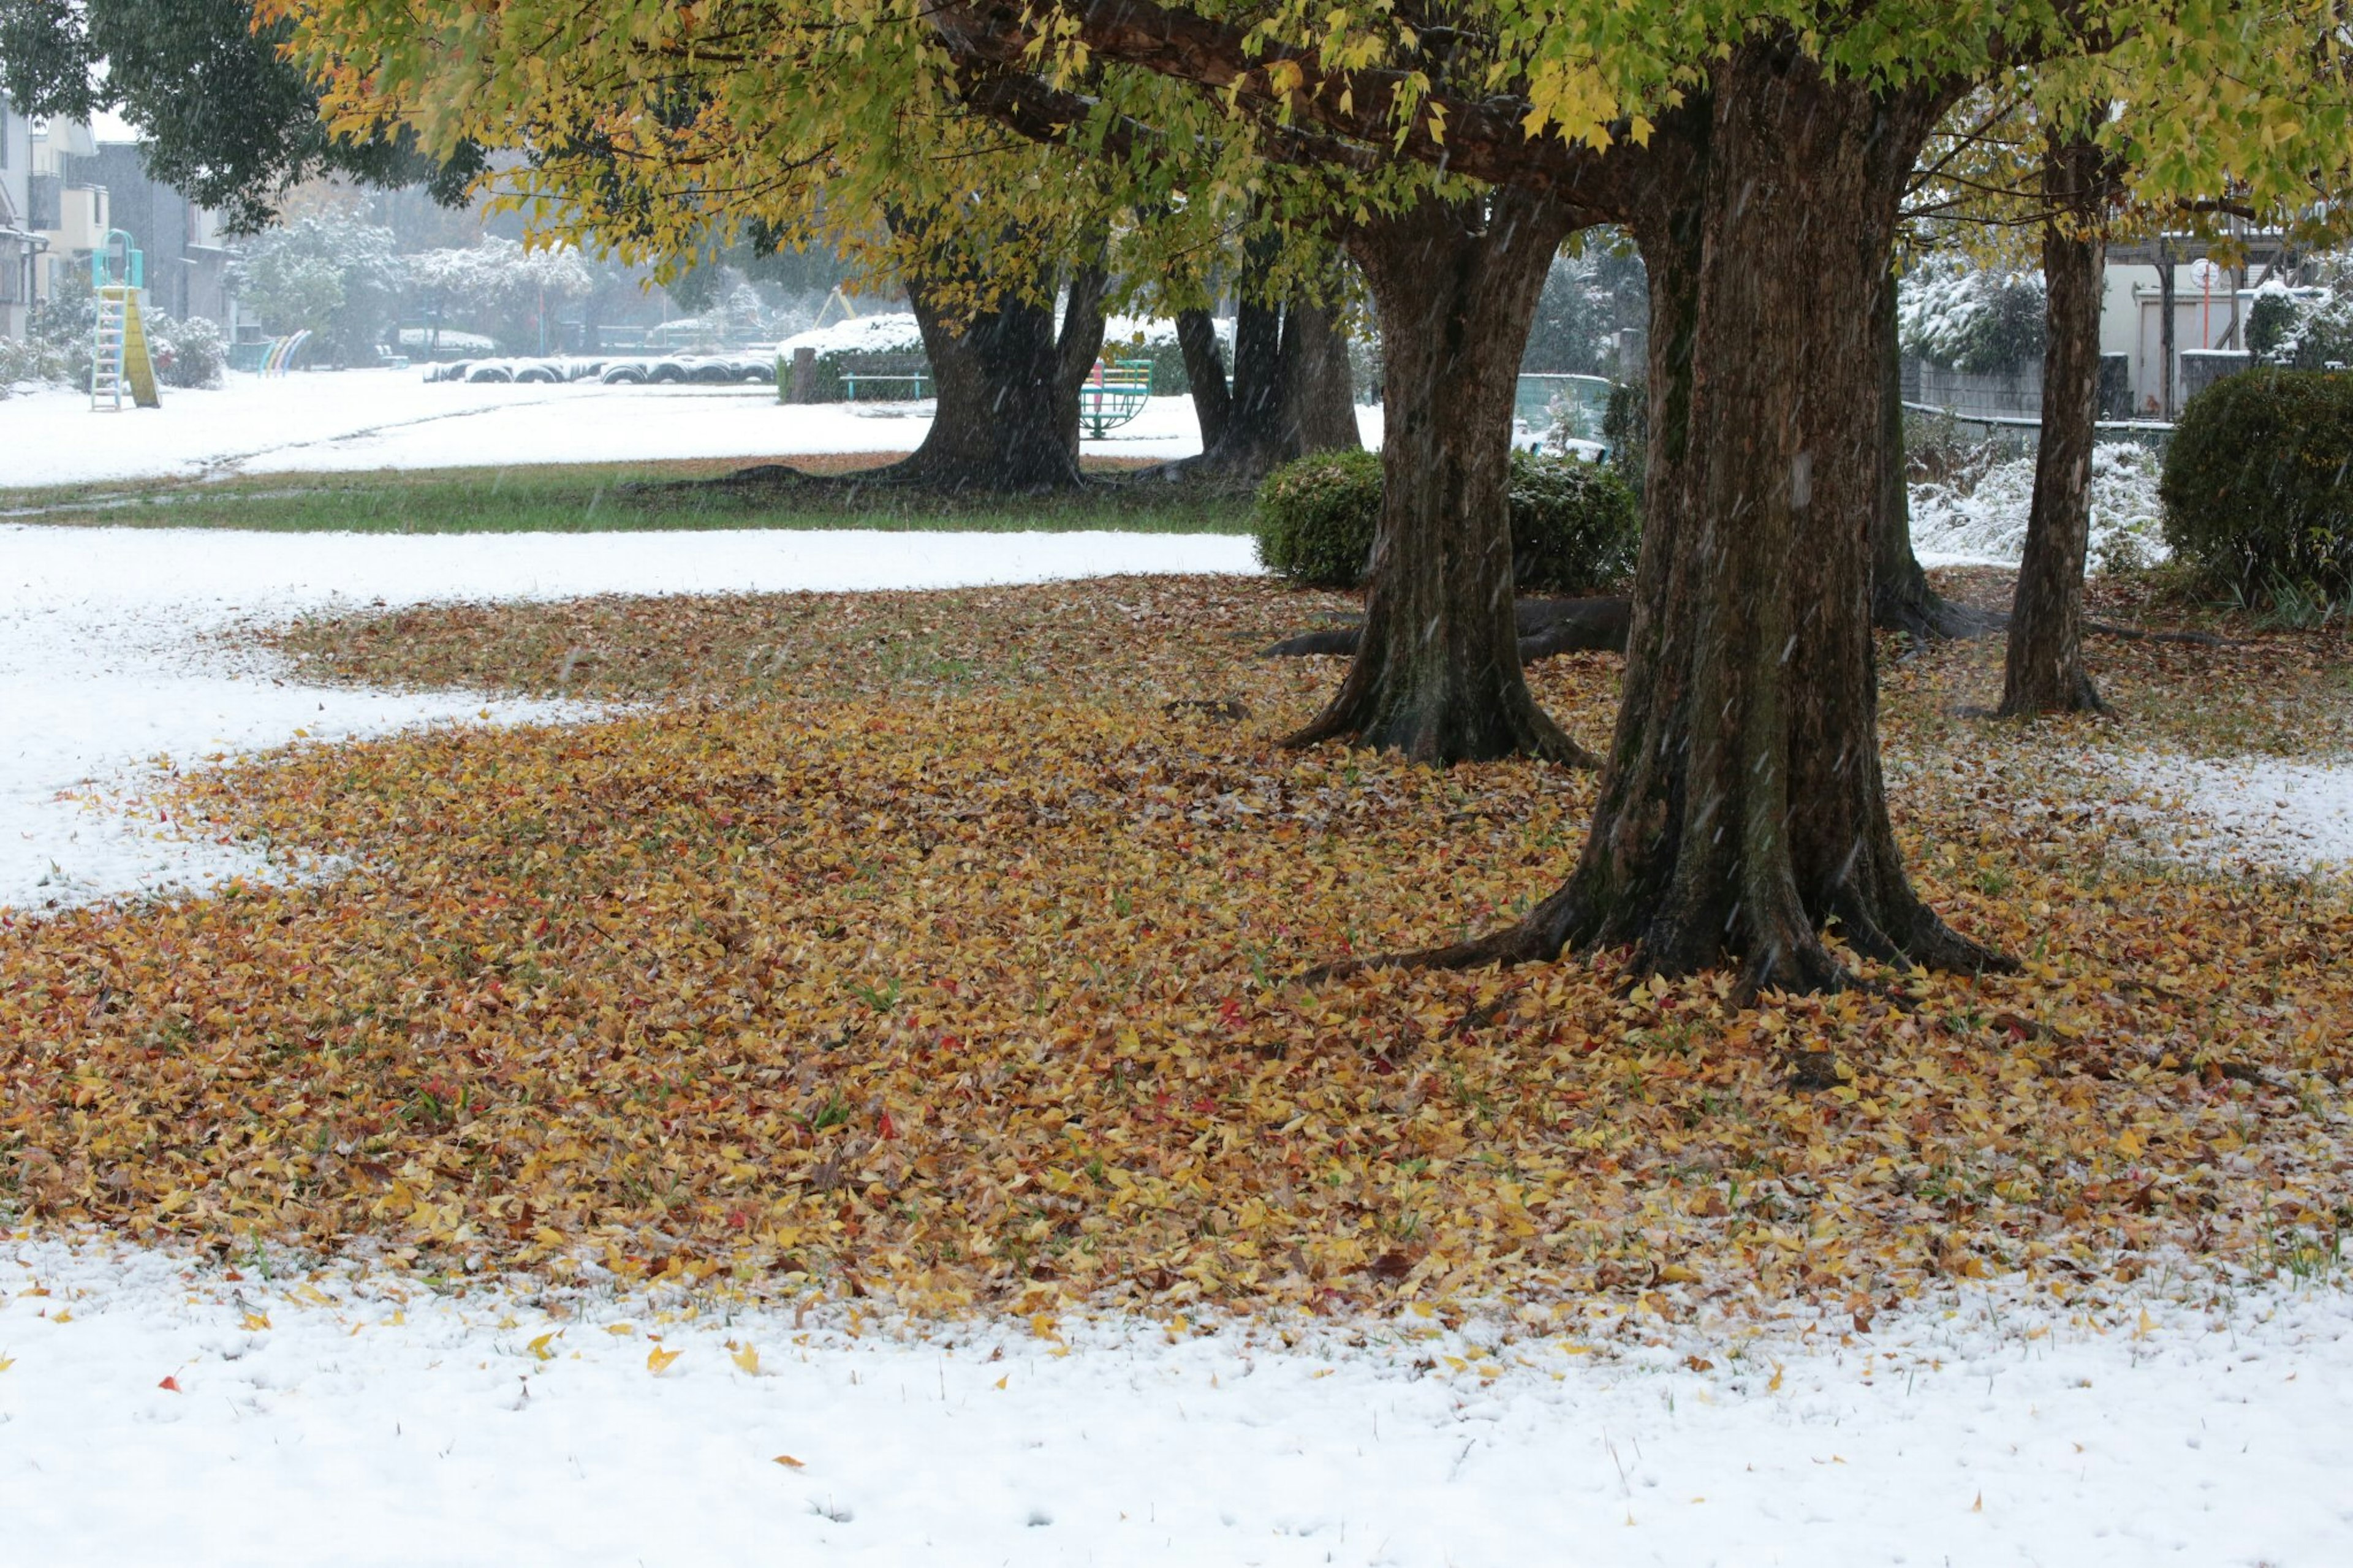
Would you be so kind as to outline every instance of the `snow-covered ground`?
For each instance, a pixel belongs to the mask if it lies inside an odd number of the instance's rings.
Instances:
[[[2353,871],[2353,763],[2311,763],[2253,756],[2221,761],[2143,754],[2123,761],[2124,776],[2144,789],[2157,809],[2178,831],[2179,852],[2229,867],[2244,863],[2289,871]]]
[[[2331,1289],[2145,1299],[2081,1316],[1986,1288],[1881,1316],[1868,1336],[1796,1323],[1743,1344],[1647,1320],[1509,1337],[1419,1317],[1307,1327],[1290,1349],[1270,1329],[1173,1332],[1159,1322],[996,1320],[919,1335],[872,1318],[708,1305],[693,1317],[617,1297],[545,1303],[488,1289],[454,1298],[379,1275],[196,1271],[166,1254],[24,1238],[0,1245],[0,1494],[9,1560],[31,1563],[348,1563],[1429,1564],[2255,1564],[2317,1568],[2353,1559],[2353,1432],[2342,1403],[2353,1369],[2353,1299]]]
[[[289,683],[273,665],[206,645],[205,636],[237,624],[284,621],[312,609],[457,598],[558,598],[607,593],[694,593],[936,587],[1135,573],[1257,571],[1251,542],[1241,537],[1109,533],[1023,534],[751,531],[669,533],[386,536],[0,526],[0,907],[37,908],[259,873],[260,861],[242,847],[187,839],[136,805],[162,766],[313,738],[336,739],[438,721],[522,721],[562,710],[465,693],[403,694]]]
[[[830,1309],[817,1313],[481,1289],[456,1297],[364,1268],[200,1270],[166,1253],[0,1232],[0,1534],[8,1562],[661,1563],[752,1561],[976,1563],[2213,1563],[2331,1564],[2353,1559],[2353,1433],[2342,1407],[2353,1367],[2353,1300],[2335,1291],[2159,1292],[2092,1317],[2051,1310],[2012,1286],[1884,1311],[1868,1336],[1793,1321],[1763,1340],[1647,1322],[1530,1325],[1507,1341],[1418,1318],[1312,1325],[1288,1348],[1266,1327],[1198,1334],[1144,1321],[989,1321],[918,1335]],[[203,640],[218,628],[341,605],[628,592],[918,586],[1135,571],[1251,570],[1249,541],[1223,537],[735,533],[401,537],[0,527],[0,907],[105,894],[254,869],[221,846],[188,846],[57,793],[135,793],[145,763],[447,720],[528,718],[531,705],[301,687]],[[548,388],[418,388],[518,416]],[[39,437],[9,446],[97,479],[147,458],[47,453]],[[227,419],[172,458],[189,472],[237,452]],[[2233,799],[2289,798],[2284,777],[2217,777]],[[396,461],[459,462],[417,425]],[[341,448],[322,415],[312,434],[322,463]],[[796,437],[754,450],[820,450]]]
[[[0,488],[138,478],[716,458],[913,450],[930,426],[931,403],[786,405],[765,386],[426,384],[419,371],[365,370],[267,378],[236,372],[220,390],[164,390],[161,408],[95,414],[85,395],[57,389],[28,393],[0,404]],[[1167,458],[1198,451],[1198,431],[1189,397],[1153,398],[1137,419],[1082,446],[1090,455]],[[1378,409],[1363,409],[1368,440],[1378,437]]]

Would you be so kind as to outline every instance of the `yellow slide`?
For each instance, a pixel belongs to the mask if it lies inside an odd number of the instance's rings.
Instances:
[[[144,333],[136,290],[125,290],[125,313],[123,326],[123,380],[132,392],[136,405],[144,408],[160,407],[160,402],[151,353]]]

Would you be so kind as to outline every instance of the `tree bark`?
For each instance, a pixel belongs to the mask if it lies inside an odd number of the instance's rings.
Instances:
[[[1872,621],[1880,629],[1903,632],[1922,642],[1982,635],[1996,624],[1990,616],[1946,600],[1931,587],[1914,551],[1909,530],[1907,460],[1904,447],[1900,332],[1896,280],[1891,274],[1882,289],[1873,323],[1881,376],[1880,479],[1871,533]]]
[[[1030,492],[1074,489],[1083,483],[1078,463],[1078,385],[1100,351],[1103,331],[1102,283],[1074,284],[1069,321],[1058,335],[1053,303],[1008,293],[957,327],[942,311],[928,283],[910,279],[907,291],[932,369],[937,405],[931,428],[916,451],[901,462],[860,479],[867,483],[908,483],[944,490]]]
[[[1339,328],[1337,310],[1296,298],[1281,306],[1251,302],[1246,295],[1236,320],[1234,372],[1229,385],[1209,317],[1206,311],[1179,314],[1179,338],[1203,434],[1203,452],[1154,469],[1153,478],[1201,480],[1228,488],[1252,488],[1277,466],[1313,452],[1361,449],[1345,336]]]
[[[1361,435],[1356,416],[1347,338],[1341,327],[1337,308],[1294,297],[1285,308],[1281,351],[1282,414],[1287,458],[1321,451],[1361,450]]]
[[[1827,78],[1786,40],[1757,38],[1737,47],[1685,110],[1662,120],[1630,216],[1652,276],[1651,458],[1620,714],[1586,849],[1567,883],[1514,928],[1407,961],[1457,965],[1556,957],[1566,946],[1630,944],[1637,971],[1683,974],[1731,957],[1742,964],[1744,990],[1835,988],[1849,978],[1820,934],[1828,921],[1862,955],[1969,969],[2003,962],[1950,930],[1918,900],[1905,877],[1888,816],[1878,752],[1868,568],[1884,432],[1873,322],[1905,175],[1947,96],[1929,87],[1879,96]],[[1822,314],[1823,298],[1864,306]]]
[[[1229,422],[1232,403],[1222,351],[1217,336],[1214,317],[1207,308],[1181,310],[1176,319],[1179,346],[1190,387],[1205,453],[1220,446]]]
[[[1061,428],[1067,450],[1075,465],[1080,455],[1081,420],[1080,392],[1102,353],[1106,323],[1104,303],[1112,281],[1108,269],[1095,261],[1071,269],[1057,342],[1056,418]]]
[[[2096,429],[2105,239],[2099,226],[2105,175],[2105,157],[2094,142],[2080,139],[2052,144],[2042,174],[2046,197],[2063,217],[2046,220],[2042,242],[2047,321],[2042,420],[2027,533],[2010,623],[2000,717],[2028,717],[2068,711],[2105,711],[2083,660],[2083,600],[2089,524],[2089,482]]]
[[[1347,244],[1370,285],[1385,345],[1384,500],[1369,571],[1366,623],[1356,657],[1337,695],[1291,743],[1342,739],[1437,764],[1523,754],[1588,766],[1593,759],[1537,708],[1521,673],[1514,612],[1513,555],[1508,516],[1510,426],[1518,364],[1550,259],[1572,226],[1571,208],[1550,197],[1502,189],[1478,203],[1424,201],[1410,210],[1356,225]]]

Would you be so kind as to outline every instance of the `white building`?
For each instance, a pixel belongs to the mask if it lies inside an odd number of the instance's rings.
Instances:
[[[0,93],[0,336],[21,337],[25,333],[35,288],[36,258],[43,245],[32,222],[32,153],[30,123]]]

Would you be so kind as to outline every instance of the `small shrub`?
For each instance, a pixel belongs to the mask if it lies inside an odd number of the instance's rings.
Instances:
[[[1297,584],[1324,587],[1353,587],[1363,579],[1377,529],[1383,489],[1380,456],[1373,451],[1316,453],[1281,467],[1267,478],[1258,493],[1255,520],[1261,564]]]
[[[1515,584],[1521,590],[1568,594],[1588,593],[1615,585],[1631,574],[1640,542],[1641,515],[1634,493],[1616,471],[1573,458],[1514,452],[1510,488]]]
[[[0,337],[0,397],[5,397],[20,385],[33,385],[64,380],[65,363],[63,354],[47,343],[26,339]]]
[[[2167,453],[2160,487],[2166,538],[2176,554],[2199,565],[2210,580],[2242,594],[2274,597],[2281,584],[2300,594],[2340,597],[2353,585],[2353,374],[2267,370],[2226,378],[2202,392],[2186,406]]]
[[[158,311],[147,323],[156,375],[164,384],[177,388],[201,388],[219,385],[226,364],[227,346],[219,327],[206,318],[175,319]]]
[[[1633,494],[1613,471],[1573,458],[1514,452],[1509,489],[1515,584],[1524,592],[1580,594],[1612,586],[1630,572],[1640,540],[1640,511]],[[1256,517],[1259,558],[1268,569],[1304,586],[1354,587],[1364,579],[1378,522],[1382,494],[1381,458],[1374,452],[1317,454],[1286,465],[1269,477],[1259,492]]]

